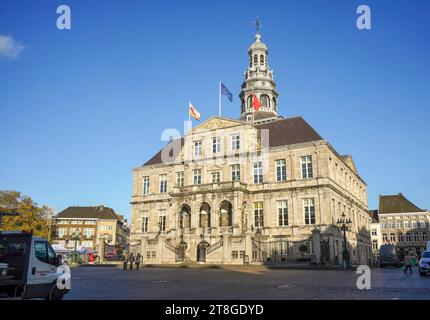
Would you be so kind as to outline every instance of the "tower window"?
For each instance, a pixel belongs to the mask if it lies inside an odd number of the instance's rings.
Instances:
[[[269,108],[270,106],[270,100],[268,96],[266,95],[262,95],[260,99],[261,99],[262,106],[265,107]]]
[[[264,65],[264,55],[260,55],[260,65]]]
[[[254,57],[254,65],[257,65],[258,59],[257,54],[255,54]]]
[[[247,100],[248,101],[247,105],[248,103],[248,109],[251,109],[253,107],[252,104],[252,95],[250,95]]]

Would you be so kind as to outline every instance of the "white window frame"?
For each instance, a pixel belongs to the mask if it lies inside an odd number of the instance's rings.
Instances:
[[[183,187],[184,185],[184,171],[178,171],[180,172],[176,172],[176,183],[178,187]]]
[[[142,194],[144,195],[148,195],[149,193],[150,184],[150,180],[149,176],[145,176],[143,177],[142,178]]]
[[[202,156],[202,140],[197,140],[199,141],[194,141],[194,155],[195,157]]]
[[[219,137],[213,137],[212,140],[212,153],[219,153],[221,150],[221,142],[220,144],[221,138]]]
[[[275,168],[276,180],[277,182],[286,181],[287,177],[286,172],[286,160],[284,159],[279,159],[275,161]]]
[[[231,149],[234,150],[240,150],[240,134],[235,134],[231,135]]]
[[[220,183],[221,181],[221,175],[219,171],[215,172],[212,172],[212,183]],[[216,179],[213,178],[216,176]]]
[[[309,179],[313,178],[313,173],[312,156],[310,155],[308,156],[302,156],[301,159],[301,173],[302,179]]]
[[[263,183],[263,168],[261,160],[260,162],[254,162],[253,167],[253,178],[254,184],[258,184]]]
[[[306,225],[314,225],[316,222],[316,216],[315,203],[314,198],[307,198],[303,199],[303,204],[304,224]]]
[[[193,184],[196,185],[201,185],[202,183],[202,170],[200,169],[194,169],[193,172]]]
[[[162,174],[160,175],[159,176],[159,192],[162,193],[166,193],[167,191],[167,174]]]
[[[149,221],[148,212],[147,210],[143,210],[141,214],[141,232],[146,233],[148,232],[148,223]]]
[[[231,180],[234,181],[240,181],[240,164],[235,164],[231,165]]]
[[[254,204],[253,202],[254,212],[254,227],[256,228],[260,228],[264,227],[264,206],[263,202],[255,202]]]
[[[161,232],[165,232],[166,230],[166,209],[159,209],[158,221],[159,227],[159,231]]]
[[[288,226],[288,201],[286,200],[279,200],[277,201],[278,221],[278,226],[282,227],[287,226]]]

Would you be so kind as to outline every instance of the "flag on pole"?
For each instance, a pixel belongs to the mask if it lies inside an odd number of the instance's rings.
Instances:
[[[196,119],[196,120],[200,120],[200,114],[197,110],[191,103],[190,101],[189,103],[189,115],[190,115]]]
[[[257,111],[258,111],[262,104],[261,103],[258,99],[254,93],[252,96],[253,108]]]
[[[227,96],[225,97],[229,97],[228,98],[231,103],[233,100],[233,96],[231,92],[227,89],[225,85],[221,82],[221,94]]]

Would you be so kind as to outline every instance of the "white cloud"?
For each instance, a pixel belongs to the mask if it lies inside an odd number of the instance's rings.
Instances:
[[[0,35],[0,57],[4,57],[13,59],[17,59],[22,52],[25,48],[26,47],[13,39],[12,37],[8,36]]]

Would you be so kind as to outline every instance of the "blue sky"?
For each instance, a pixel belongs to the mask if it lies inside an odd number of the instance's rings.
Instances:
[[[352,153],[361,175],[368,182],[369,208],[376,208],[379,194],[403,193],[420,207],[430,208],[429,138],[430,94],[430,2],[425,0],[405,1],[252,1],[16,1],[0,1],[0,35],[13,40],[14,54],[0,51],[0,132],[1,138],[0,189],[18,190],[40,202],[61,211],[68,206],[105,204],[128,217],[130,210],[132,168],[141,165],[162,147],[161,132],[166,128],[182,129],[183,121],[187,119],[187,104],[190,99],[205,119],[217,113],[217,83],[221,79],[234,94],[234,102],[223,101],[223,116],[239,118],[239,95],[243,72],[247,66],[247,50],[256,32],[252,23],[258,15],[262,22],[262,40],[270,47],[269,64],[274,71],[279,93],[279,110],[284,117],[301,115],[342,154]],[[368,4],[372,11],[372,31],[359,31],[356,27],[356,8],[361,4]],[[56,7],[61,4],[69,5],[72,12],[72,30],[61,31],[56,28]]]

